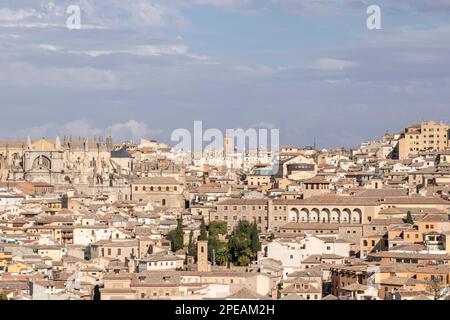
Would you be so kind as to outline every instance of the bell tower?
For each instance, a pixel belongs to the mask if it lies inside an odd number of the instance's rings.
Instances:
[[[202,241],[198,241],[197,246],[197,271],[200,272],[209,272],[210,270],[210,266],[208,262],[208,241],[204,240]]]

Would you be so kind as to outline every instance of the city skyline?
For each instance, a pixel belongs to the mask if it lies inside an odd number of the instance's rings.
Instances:
[[[60,142],[81,141],[95,141],[105,144],[110,136],[115,146],[128,144],[129,143],[137,145],[151,141],[165,144],[169,147],[186,151],[192,151],[199,152],[198,148],[194,149],[195,144],[202,147],[202,152],[226,150],[222,144],[230,129],[233,144],[237,151],[241,152],[257,150],[269,150],[273,152],[280,147],[302,147],[311,148],[319,150],[329,150],[338,149],[351,150],[359,148],[362,144],[377,141],[382,141],[385,134],[399,137],[404,136],[409,127],[421,126],[419,123],[411,123],[400,130],[389,131],[387,130],[373,137],[358,142],[352,146],[345,146],[337,145],[330,147],[323,147],[317,144],[317,137],[314,137],[312,143],[303,145],[282,143],[284,141],[272,141],[280,136],[277,132],[274,137],[272,131],[278,129],[261,127],[253,128],[238,128],[221,130],[216,128],[202,127],[202,131],[196,133],[194,120],[193,128],[179,128],[172,132],[172,136],[177,130],[181,130],[188,134],[188,137],[173,136],[169,141],[159,140],[155,137],[142,136],[138,136],[120,139],[116,139],[111,128],[108,129],[109,134],[104,137],[100,131],[87,136],[68,134],[61,134],[57,133],[54,137],[48,136],[33,136],[29,135],[25,138],[19,139],[0,139],[6,143],[9,141],[21,141],[25,144],[42,140],[51,141],[59,140]],[[208,134],[208,130],[213,130],[220,136],[210,137]],[[441,120],[424,120],[426,122],[446,124]],[[189,144],[192,149],[182,148],[182,142]],[[257,140],[251,138],[254,133]],[[200,126],[204,125],[200,122]]]

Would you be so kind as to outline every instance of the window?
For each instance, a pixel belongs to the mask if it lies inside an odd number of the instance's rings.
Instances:
[[[162,199],[162,206],[166,206],[166,199]]]

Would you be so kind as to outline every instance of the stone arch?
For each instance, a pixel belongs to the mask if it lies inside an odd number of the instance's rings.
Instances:
[[[350,222],[351,210],[347,208],[346,208],[342,210],[340,217],[341,217],[340,219],[340,223],[348,223]]]
[[[320,212],[319,209],[315,208],[314,208],[310,211],[309,218],[309,222],[318,222]]]
[[[351,223],[355,223],[356,224],[361,223],[362,211],[359,209],[357,208],[353,210],[351,214]]]
[[[34,159],[32,168],[33,167],[35,169],[40,169],[38,170],[46,169],[50,170],[51,168],[51,161],[49,157],[42,155],[40,155]]]
[[[326,208],[323,208],[320,213],[319,216],[319,222],[322,223],[328,223],[330,218],[330,210]]]
[[[340,210],[336,208],[333,208],[330,214],[330,223],[339,223],[341,214]]]
[[[292,208],[289,212],[289,221],[292,222],[298,222],[299,218],[299,213],[298,209],[294,208]]]
[[[308,222],[309,220],[309,210],[305,208],[302,208],[299,214],[298,220],[300,221],[298,222]]]

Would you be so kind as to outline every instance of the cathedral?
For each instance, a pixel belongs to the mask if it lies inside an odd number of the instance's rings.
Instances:
[[[110,136],[105,143],[88,139],[80,140],[61,140],[58,136],[55,141],[51,141],[44,138],[33,142],[28,137],[27,141],[0,141],[0,181],[12,181],[45,182],[60,188],[69,187],[74,185],[79,186],[85,185],[91,187],[97,185],[102,185],[104,181],[112,179],[115,172],[114,163],[111,162],[111,152],[113,149],[112,139]]]

